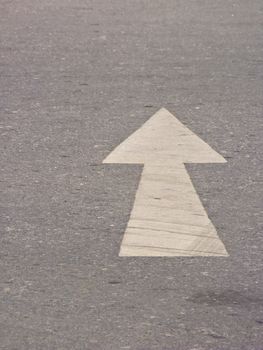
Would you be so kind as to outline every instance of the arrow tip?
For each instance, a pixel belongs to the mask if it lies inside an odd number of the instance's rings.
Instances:
[[[103,163],[124,163],[143,164],[147,163],[154,164],[160,164],[167,163],[171,164],[186,163],[225,163],[226,161],[222,156],[215,151],[205,142],[190,130],[165,108],[161,108],[147,121],[136,131],[111,152],[104,160]]]

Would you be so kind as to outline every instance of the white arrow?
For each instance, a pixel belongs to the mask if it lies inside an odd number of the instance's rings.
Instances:
[[[183,163],[223,163],[227,161],[196,135],[187,128],[167,110],[162,108],[148,120],[145,124],[122,143],[105,159],[102,163],[129,163],[144,164],[141,180],[137,191],[133,209],[125,232],[120,251],[120,256],[229,256],[205,210],[194,188],[190,178]]]

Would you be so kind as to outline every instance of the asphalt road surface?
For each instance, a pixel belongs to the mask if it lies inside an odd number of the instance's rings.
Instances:
[[[13,0],[0,0],[0,191],[1,219],[0,270],[0,350],[263,350],[263,233],[262,226],[263,158],[263,4],[261,0],[151,0]],[[141,165],[101,164],[110,152],[161,108],[165,107],[185,125],[227,160],[225,164],[192,164],[186,166],[200,199],[230,257],[118,257],[120,245],[131,212],[142,169]]]

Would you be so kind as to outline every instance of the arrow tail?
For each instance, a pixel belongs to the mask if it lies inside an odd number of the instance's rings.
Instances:
[[[133,209],[125,232],[120,251],[120,256],[229,256],[205,210],[194,188],[190,178],[183,164],[179,164],[175,166],[146,165],[143,170]]]

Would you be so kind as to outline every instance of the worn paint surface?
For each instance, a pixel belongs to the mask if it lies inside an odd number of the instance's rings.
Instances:
[[[120,251],[120,256],[229,256],[205,210],[194,188],[190,178],[183,163],[222,163],[226,162],[224,158],[216,152],[206,143],[187,128],[167,110],[162,108],[138,130],[122,143],[105,159],[103,163],[131,163],[144,164],[141,180],[137,191],[133,209],[124,236]]]

